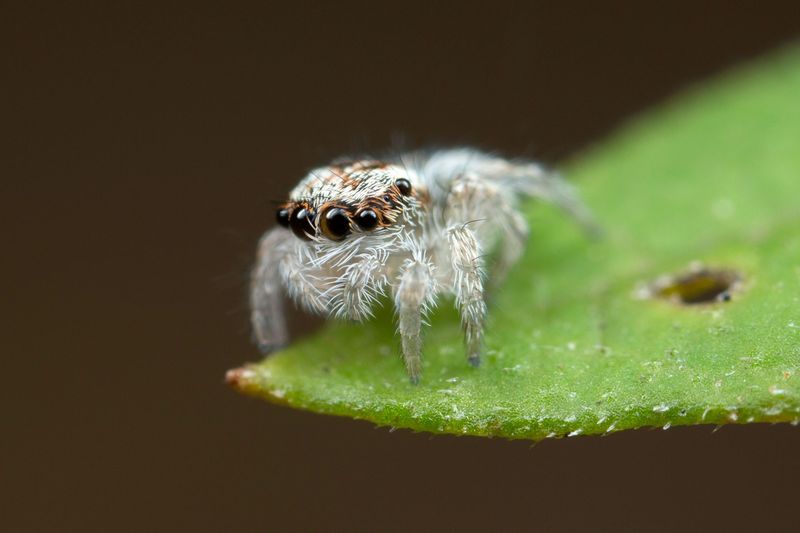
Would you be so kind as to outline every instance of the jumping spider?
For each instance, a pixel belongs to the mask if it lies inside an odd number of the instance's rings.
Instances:
[[[267,353],[288,343],[281,291],[282,286],[291,298],[312,313],[361,321],[371,317],[373,307],[387,291],[393,298],[404,360],[411,381],[417,384],[421,370],[421,329],[425,316],[442,293],[453,293],[465,334],[467,360],[474,366],[479,365],[486,312],[484,254],[497,246],[497,259],[491,274],[492,285],[499,284],[523,251],[528,231],[525,219],[516,207],[521,197],[530,196],[553,201],[587,227],[591,227],[590,216],[571,188],[558,177],[531,161],[512,161],[467,148],[423,153],[415,151],[387,161],[363,160],[337,162],[310,172],[291,192],[290,199],[277,210],[278,227],[267,231],[261,239],[251,281],[252,326],[260,349]]]

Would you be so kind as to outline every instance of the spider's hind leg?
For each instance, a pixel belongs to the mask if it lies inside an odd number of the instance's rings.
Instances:
[[[568,182],[557,172],[549,171],[534,163],[511,164],[508,174],[514,189],[525,195],[545,200],[554,204],[579,224],[588,236],[595,238],[602,236],[602,229],[597,222],[592,213],[580,197],[574,186]]]
[[[525,249],[529,233],[528,225],[521,213],[507,203],[501,203],[498,207],[501,215],[499,249],[491,273],[488,290],[489,294],[493,296],[503,284],[511,269],[521,257]]]

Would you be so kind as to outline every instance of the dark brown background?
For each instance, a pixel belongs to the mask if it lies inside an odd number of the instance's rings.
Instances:
[[[390,2],[307,7],[166,5],[71,8],[60,3],[3,5],[2,20],[4,156],[0,162],[3,244],[3,361],[0,524],[5,531],[148,531],[530,529],[549,531],[796,530],[800,431],[789,426],[701,428],[630,432],[603,438],[579,438],[538,444],[393,432],[357,422],[292,411],[236,395],[221,383],[225,369],[258,357],[249,342],[245,295],[246,271],[258,234],[272,224],[272,205],[307,168],[343,151],[384,147],[402,134],[407,145],[470,143],[556,162],[608,133],[629,117],[691,84],[800,35],[800,12],[790,5],[672,7],[663,11],[602,2],[601,9],[495,2],[480,4]]]

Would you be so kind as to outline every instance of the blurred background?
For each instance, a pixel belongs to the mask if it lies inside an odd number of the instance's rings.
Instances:
[[[643,7],[638,2],[585,4],[498,2],[229,3],[111,3],[77,7],[70,3],[4,3],[0,12],[2,156],[0,163],[3,302],[0,467],[0,522],[4,531],[178,531],[465,530],[622,531],[796,530],[800,431],[790,426],[698,427],[531,443],[393,432],[365,423],[298,412],[237,395],[222,383],[225,370],[259,357],[249,340],[246,294],[247,272],[258,236],[273,223],[273,207],[307,169],[343,152],[405,146],[471,144],[558,164],[613,131],[633,115],[694,84],[800,36],[800,8],[796,2],[736,6],[729,2]],[[303,335],[320,324],[295,313],[295,334]]]

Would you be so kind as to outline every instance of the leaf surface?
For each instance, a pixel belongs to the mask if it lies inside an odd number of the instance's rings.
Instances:
[[[227,379],[241,391],[307,410],[369,420],[377,424],[432,432],[534,439],[556,436],[603,433],[645,426],[791,421],[800,419],[800,74],[800,49],[788,49],[758,64],[728,74],[711,84],[674,99],[572,161],[566,169],[606,231],[603,240],[590,241],[554,208],[539,203],[525,207],[533,232],[525,255],[491,303],[483,365],[475,370],[465,362],[459,319],[448,300],[440,303],[425,334],[423,380],[416,387],[407,382],[390,308],[378,312],[375,319],[365,324],[331,323],[320,332],[259,363],[231,371]],[[695,262],[740,276],[727,301],[688,305],[660,298],[640,298],[641,290],[661,276],[684,273]]]

